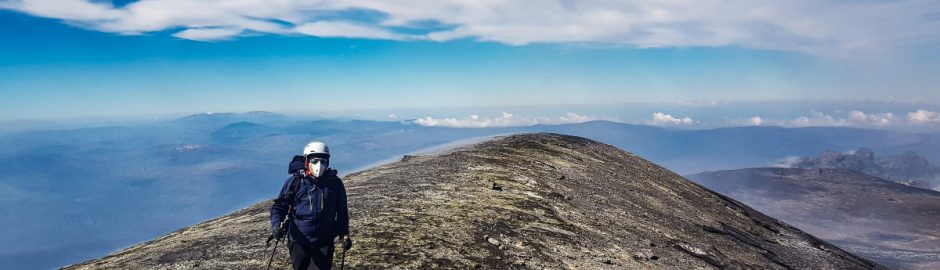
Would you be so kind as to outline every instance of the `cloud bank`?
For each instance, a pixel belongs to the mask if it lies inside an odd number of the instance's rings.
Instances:
[[[528,118],[520,117],[508,112],[503,112],[501,115],[489,118],[478,116],[480,115],[470,115],[464,118],[434,118],[430,116],[409,121],[412,123],[424,126],[435,127],[477,128],[498,127],[530,126],[541,124],[565,124],[580,123],[598,120],[617,121],[617,118],[610,118],[581,115],[569,112],[562,116],[556,118],[542,117]]]
[[[870,128],[940,128],[940,111],[919,109],[906,114],[907,118],[890,112],[873,113],[854,110],[832,114],[814,111],[809,114],[789,119],[774,118],[770,119],[756,115],[751,117],[730,119],[714,122],[704,122],[697,120],[691,116],[684,115],[678,116],[662,112],[653,113],[647,120],[636,120],[635,124],[696,128],[706,127],[711,128],[733,126],[770,126],[793,127],[847,127]],[[514,113],[504,112],[499,115],[491,117],[486,117],[476,114],[472,114],[462,118],[445,117],[439,118],[430,116],[404,121],[418,125],[433,127],[478,128],[527,126],[538,125],[550,125],[580,123],[592,121],[603,121],[622,122],[620,118],[585,115],[569,112],[561,116],[555,117],[538,116],[534,117],[520,117]],[[390,114],[388,119],[398,119],[398,115]]]
[[[872,128],[929,126],[933,125],[940,126],[940,112],[931,111],[923,109],[919,109],[915,111],[907,113],[907,117],[899,117],[890,112],[882,113],[867,113],[857,110],[853,110],[846,113],[844,117],[835,116],[821,112],[813,111],[809,116],[802,116],[789,120],[782,120],[770,122],[780,126],[789,127],[835,126]],[[745,124],[740,120],[731,120],[728,124],[737,125]],[[760,125],[760,122],[769,122],[765,120],[761,121],[759,117],[753,117],[759,120],[756,125]]]
[[[421,40],[444,41],[466,38],[515,45],[538,43],[585,43],[640,47],[731,46],[832,55],[879,51],[898,46],[937,43],[940,30],[940,6],[933,0],[866,1],[810,0],[747,1],[743,0],[612,1],[600,0],[570,1],[469,1],[447,0],[434,1],[326,0],[219,0],[213,1],[157,0],[139,1],[117,7],[106,1],[82,0],[0,0],[0,7],[36,16],[62,20],[70,24],[92,30],[129,35],[168,30],[177,31],[174,36],[184,39],[204,41],[222,40],[250,34],[305,35],[315,36],[396,40]]]

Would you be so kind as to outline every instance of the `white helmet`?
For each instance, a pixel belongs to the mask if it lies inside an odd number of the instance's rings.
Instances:
[[[307,144],[304,148],[304,155],[307,159],[307,174],[316,178],[318,178],[324,175],[328,169],[330,156],[329,149],[324,143],[315,141]]]
[[[330,151],[326,144],[321,142],[315,141],[307,144],[304,148],[303,153],[305,157],[309,157],[311,155],[316,155],[320,157],[327,158],[327,160],[330,156]]]

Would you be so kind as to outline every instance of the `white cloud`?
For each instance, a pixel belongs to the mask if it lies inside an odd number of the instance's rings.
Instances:
[[[559,118],[559,123],[579,123],[586,122],[594,120],[597,120],[597,118],[589,116],[581,115],[570,112],[568,112],[563,116]]]
[[[467,38],[517,45],[535,43],[591,43],[621,45],[635,47],[735,46],[751,48],[803,52],[817,54],[846,55],[877,51],[913,44],[931,44],[938,41],[940,22],[935,19],[940,7],[934,0],[883,1],[791,0],[763,1],[730,0],[622,1],[593,0],[577,1],[558,0],[534,1],[472,1],[450,0],[435,1],[335,0],[223,0],[209,1],[159,0],[139,1],[120,7],[94,0],[0,0],[0,8],[11,9],[36,16],[60,19],[79,26],[106,32],[130,34],[176,29],[239,29],[238,35],[255,32],[278,34],[307,34],[321,36],[384,39],[428,39],[440,41]],[[415,27],[416,22],[436,22],[454,27],[434,30],[420,37],[404,35],[390,29]],[[363,10],[380,14],[374,18],[345,18],[335,15],[351,10]],[[189,32],[177,34],[183,37],[206,37]]]
[[[924,109],[920,109],[914,112],[909,112],[907,115],[908,121],[913,124],[921,124],[936,123],[940,123],[940,112],[929,111]]]
[[[496,127],[519,126],[527,126],[536,124],[534,120],[514,118],[514,114],[503,112],[502,115],[492,118],[482,118],[477,115],[471,115],[463,119],[451,118],[434,118],[429,116],[427,117],[414,120],[414,123],[424,126],[456,127],[459,128],[475,128]]]
[[[177,33],[174,36],[185,39],[201,41],[206,41],[223,40],[231,38],[241,33],[243,30],[236,28],[190,28]]]
[[[813,111],[810,116],[801,116],[789,121],[780,122],[782,126],[799,127],[824,126],[847,126],[848,122],[844,119],[835,118],[830,115],[821,112],[817,112]]]
[[[765,124],[766,122],[764,119],[759,116],[752,116],[754,117],[746,118],[740,118],[727,120],[725,121],[726,125],[735,126],[759,126]]]
[[[819,112],[813,112],[808,116],[802,116],[792,120],[779,122],[780,126],[798,127],[821,126],[839,126],[862,127],[884,127],[904,125],[921,125],[935,123],[940,123],[940,112],[936,112],[920,109],[916,111],[907,113],[907,119],[898,117],[893,113],[889,112],[885,113],[867,113],[857,110],[847,111],[844,118],[834,116]]]
[[[388,117],[390,119],[396,119],[399,117],[395,114],[388,114],[387,118]]]
[[[653,117],[650,123],[656,125],[692,125],[698,122],[689,117],[678,118],[673,116],[669,114],[665,114],[660,112],[653,113]]]
[[[848,113],[848,121],[856,125],[865,126],[885,126],[890,125],[895,123],[895,117],[893,113],[871,114],[867,114],[863,112],[854,110]]]
[[[399,35],[383,29],[379,28],[360,25],[342,22],[337,22],[317,21],[319,22],[306,23],[295,27],[294,30],[299,33],[313,36],[324,37],[362,38],[369,39],[380,39],[399,40],[406,39],[406,35]]]
[[[581,115],[569,112],[563,116],[554,118],[549,117],[521,118],[511,113],[503,112],[501,115],[490,118],[482,117],[476,114],[470,115],[464,118],[434,118],[430,116],[413,120],[414,123],[424,126],[452,127],[463,128],[509,127],[516,126],[529,126],[541,124],[564,124],[581,123],[590,121],[601,120],[616,121],[616,118],[609,118]]]
[[[16,10],[36,16],[54,18],[72,21],[81,21],[100,22],[119,18],[122,14],[122,12],[113,8],[109,4],[91,2],[86,0],[73,0],[43,1],[0,1],[0,8]]]
[[[749,119],[751,125],[758,126],[762,124],[763,123],[763,119],[762,118],[758,116],[754,116]]]

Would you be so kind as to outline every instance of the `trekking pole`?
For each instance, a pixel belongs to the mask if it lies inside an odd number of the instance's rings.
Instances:
[[[345,258],[346,250],[344,247],[343,250],[341,258],[341,270],[344,270]]]
[[[277,238],[275,242],[275,244],[271,254],[267,263],[267,265],[266,269],[268,269],[269,270],[277,249],[277,247],[279,243],[281,238]]]
[[[271,254],[268,261],[266,269],[270,269],[271,262],[272,262],[277,250],[277,247],[281,239],[282,238],[287,236],[285,235],[281,237],[277,237],[275,236],[286,229],[284,227],[290,219],[290,215],[287,215],[283,221],[279,224],[277,232],[270,237],[268,239],[266,245],[270,243],[271,238],[276,238],[275,244]],[[292,210],[292,207],[289,207],[288,212],[289,214]]]

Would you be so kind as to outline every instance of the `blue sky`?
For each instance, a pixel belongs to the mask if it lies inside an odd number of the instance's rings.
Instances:
[[[758,116],[784,113],[778,123],[798,121],[799,117],[841,120],[879,115],[898,120],[939,123],[940,47],[940,6],[934,1],[786,1],[757,4],[740,1],[676,1],[670,4],[640,1],[629,4],[598,1],[498,2],[470,3],[443,1],[386,4],[382,1],[263,1],[241,0],[206,2],[159,0],[146,2],[66,0],[52,1],[0,0],[0,120],[143,117],[192,113],[259,110],[354,117],[369,113],[372,118],[420,118],[470,120],[475,117],[498,120],[506,110],[517,117],[562,117],[570,113],[586,118],[659,123],[655,112],[694,124],[732,125]],[[744,108],[727,115],[715,115],[713,107],[694,104],[714,104]],[[812,108],[791,105],[796,101],[816,101],[823,105]],[[783,110],[743,104],[792,104]],[[880,106],[857,106],[859,100],[878,101]],[[625,111],[624,106],[649,108],[643,111]],[[539,106],[555,108],[539,114]]]

